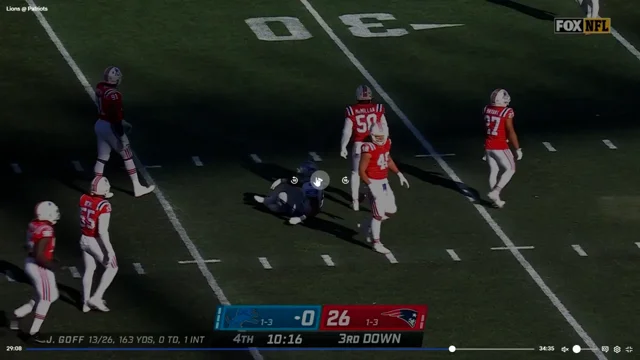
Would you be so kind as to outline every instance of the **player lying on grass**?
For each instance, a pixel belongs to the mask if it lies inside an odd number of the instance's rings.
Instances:
[[[314,217],[319,213],[322,207],[324,198],[324,192],[314,187],[310,182],[311,174],[318,169],[313,162],[306,162],[297,170],[300,177],[301,187],[295,186],[290,184],[288,179],[278,179],[271,185],[269,193],[265,196],[254,195],[254,200],[259,203],[264,205],[273,213],[289,217],[289,224],[296,225],[309,218]]]

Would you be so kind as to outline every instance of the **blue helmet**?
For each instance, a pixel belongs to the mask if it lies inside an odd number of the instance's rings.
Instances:
[[[304,183],[305,182],[309,181],[313,173],[317,171],[318,167],[316,163],[311,160],[308,160],[301,164],[301,165],[297,170],[298,175],[300,178],[299,180]]]

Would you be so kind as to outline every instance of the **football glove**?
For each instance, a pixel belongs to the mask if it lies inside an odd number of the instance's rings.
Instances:
[[[348,153],[347,149],[346,148],[342,148],[340,154],[340,155],[342,158],[347,159]]]
[[[410,186],[407,180],[402,173],[398,172],[397,174],[399,178],[401,186],[406,186],[406,188],[409,188]]]
[[[517,160],[521,160],[523,157],[523,153],[521,148],[519,149],[517,149],[516,152],[517,156]]]

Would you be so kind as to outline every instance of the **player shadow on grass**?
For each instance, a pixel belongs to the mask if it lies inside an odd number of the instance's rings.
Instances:
[[[65,285],[58,282],[57,284],[60,295],[60,300],[80,309],[82,308],[82,297],[80,292],[74,288]],[[10,274],[12,279],[19,283],[26,284],[32,286],[31,281],[21,268],[11,263],[4,260],[0,260],[0,273],[4,273],[6,275]],[[16,304],[17,307],[20,304]]]
[[[53,177],[62,184],[73,190],[75,190],[82,194],[86,194],[90,191],[91,183],[93,179],[93,175],[82,173],[84,174],[75,174],[68,172],[63,173],[55,174],[54,173]],[[135,196],[133,191],[125,189],[111,184],[111,188],[123,193],[125,193],[131,196]],[[86,183],[85,187],[79,184],[79,183]]]
[[[491,208],[494,207],[492,203],[482,198],[477,190],[463,183],[456,182],[437,172],[424,170],[409,164],[396,161],[399,168],[402,169],[402,172],[410,175],[430,184],[443,187],[457,192],[465,196],[469,196],[474,199],[475,202],[483,206]]]
[[[540,20],[551,21],[553,20],[556,14],[548,11],[542,10],[510,0],[486,0],[491,3],[509,8],[524,14]]]
[[[369,249],[368,245],[356,239],[355,237],[358,233],[354,230],[337,223],[317,217],[316,217],[305,220],[302,224],[297,226],[302,226],[310,229],[323,232],[334,236],[340,239],[359,246]],[[284,225],[292,226],[288,224],[288,217],[280,214],[273,213],[261,204],[257,204],[253,198],[256,195],[260,195],[262,194],[250,193],[244,193],[244,203],[251,206],[256,210],[276,217],[284,221]],[[342,219],[341,217],[322,211],[319,216],[324,215],[328,216],[334,219]]]

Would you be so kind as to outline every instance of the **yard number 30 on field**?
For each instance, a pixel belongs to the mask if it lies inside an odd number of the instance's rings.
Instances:
[[[268,41],[276,41],[305,40],[311,38],[312,34],[307,30],[299,19],[295,17],[258,17],[244,20],[255,34],[259,40]],[[385,29],[383,24],[379,22],[363,22],[364,19],[371,19],[381,21],[397,20],[392,14],[384,13],[367,13],[363,14],[348,14],[338,17],[348,28],[354,36],[366,38],[381,37],[395,37],[407,35],[409,32],[404,28]],[[289,34],[287,35],[276,35],[269,25],[275,23],[279,23],[284,26]],[[383,29],[384,31],[371,32],[372,28]]]

